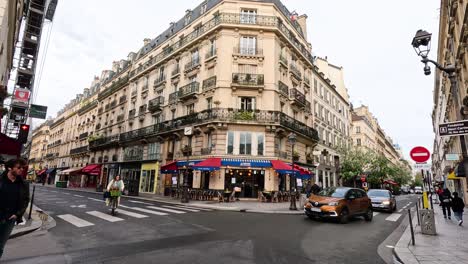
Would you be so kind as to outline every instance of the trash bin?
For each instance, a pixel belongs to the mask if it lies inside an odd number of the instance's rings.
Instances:
[[[427,235],[436,235],[436,228],[435,224],[434,211],[431,209],[420,209],[419,211],[421,223],[421,233]]]

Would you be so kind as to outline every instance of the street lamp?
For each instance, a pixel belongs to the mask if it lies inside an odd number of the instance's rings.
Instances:
[[[297,210],[296,203],[296,195],[294,185],[295,187],[295,179],[294,160],[294,147],[296,143],[297,139],[296,134],[292,133],[291,132],[288,136],[288,140],[291,145],[291,149],[292,167],[292,173],[290,179],[290,189],[291,199],[290,206],[289,210]]]
[[[459,93],[457,75],[457,70],[455,65],[449,64],[444,67],[435,61],[429,59],[428,55],[430,51],[431,43],[431,34],[424,30],[418,30],[416,34],[411,43],[417,54],[419,56],[422,58],[421,62],[425,64],[424,69],[425,75],[431,75],[431,69],[428,64],[429,62],[435,65],[438,69],[447,74],[449,79],[451,83],[451,93],[456,111],[455,111],[457,120],[465,120],[466,108],[464,105],[462,107],[461,101],[459,97]],[[464,134],[459,136],[463,159],[462,163],[464,167],[465,175],[468,175],[468,154]]]
[[[184,147],[182,151],[183,153],[186,157],[186,166],[184,174],[183,187],[183,191],[181,199],[181,203],[189,203],[188,187],[188,183],[189,163],[189,157],[191,153],[191,144],[193,132],[193,128],[191,127],[185,127],[184,129],[184,133],[188,138],[188,144]]]

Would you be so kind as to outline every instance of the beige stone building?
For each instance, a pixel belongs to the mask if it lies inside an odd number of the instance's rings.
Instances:
[[[47,153],[47,146],[49,143],[49,133],[50,135],[49,127],[50,121],[46,121],[34,130],[32,134],[31,145],[31,149],[29,155],[29,168],[37,171],[46,168],[46,162],[45,157]]]
[[[464,194],[465,204],[468,199],[467,184],[466,177],[456,177],[458,172],[463,170],[460,164],[463,159],[461,146],[460,137],[441,137],[438,128],[440,124],[462,120],[467,120],[466,116],[468,79],[468,55],[467,51],[468,25],[468,0],[462,0],[456,1],[452,0],[441,1],[437,57],[438,63],[443,66],[451,65],[455,65],[457,70],[456,74],[458,86],[458,90],[452,90],[450,81],[447,75],[440,70],[434,69],[435,78],[434,97],[434,106],[432,115],[435,137],[433,146],[432,165],[432,173],[436,181],[445,182],[445,186],[452,191],[457,191]],[[458,160],[447,160],[447,154],[454,154],[458,156]],[[465,110],[464,116],[460,113],[463,106]],[[465,144],[467,144],[466,139],[465,134]]]

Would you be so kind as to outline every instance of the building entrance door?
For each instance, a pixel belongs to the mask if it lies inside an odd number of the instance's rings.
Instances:
[[[229,175],[225,178],[226,180],[225,185],[228,189],[232,191],[236,186],[241,188],[240,197],[245,198],[258,198],[258,191],[264,191],[264,170],[242,169],[231,169],[226,171],[226,175]]]

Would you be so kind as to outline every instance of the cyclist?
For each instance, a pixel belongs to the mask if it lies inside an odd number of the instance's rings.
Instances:
[[[112,180],[111,180],[107,187],[107,191],[110,192],[110,198],[106,198],[106,204],[112,206],[113,208],[111,209],[114,209],[118,207],[120,203],[120,196],[123,191],[125,187],[123,182],[121,179],[120,175],[118,175]],[[116,203],[114,206],[114,199],[116,199]]]

